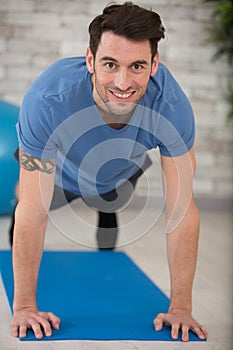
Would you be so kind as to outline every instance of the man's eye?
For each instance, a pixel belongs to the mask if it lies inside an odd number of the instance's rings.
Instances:
[[[137,63],[132,66],[133,70],[137,70],[137,71],[142,69],[143,67],[141,64]]]
[[[110,62],[106,63],[105,67],[106,65],[106,68],[111,69],[115,68],[116,66],[113,62]]]

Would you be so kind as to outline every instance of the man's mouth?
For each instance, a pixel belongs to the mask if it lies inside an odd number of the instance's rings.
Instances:
[[[123,93],[118,93],[110,90],[111,93],[115,96],[122,99],[127,99],[131,97],[134,93],[135,92]]]

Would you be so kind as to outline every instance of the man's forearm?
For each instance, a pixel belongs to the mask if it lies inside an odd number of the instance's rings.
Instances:
[[[171,293],[170,310],[175,309],[188,309],[191,313],[192,307],[192,287],[196,266],[199,232],[199,213],[193,199],[180,225],[172,232],[167,234],[167,251],[171,282]]]
[[[44,235],[47,224],[47,213],[38,213],[29,208],[22,203],[19,202],[16,211],[16,223],[14,233],[13,256],[14,284],[14,302],[13,306],[14,310],[30,307],[35,308],[36,306],[36,290],[38,273],[42,252],[44,240]]]

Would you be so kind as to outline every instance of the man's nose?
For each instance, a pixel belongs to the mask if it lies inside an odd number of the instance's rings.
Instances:
[[[116,73],[115,82],[115,87],[122,91],[126,91],[131,86],[131,82],[130,71],[129,73],[127,69],[121,69]]]

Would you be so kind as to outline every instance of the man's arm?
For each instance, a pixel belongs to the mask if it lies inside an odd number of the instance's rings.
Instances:
[[[51,323],[54,328],[59,328],[60,319],[51,313],[42,313],[37,310],[36,297],[36,292],[38,272],[42,254],[45,232],[47,225],[48,217],[47,213],[49,209],[54,187],[54,181],[56,164],[54,159],[41,160],[34,157],[20,149],[20,171],[19,194],[19,202],[16,209],[13,250],[14,288],[14,300],[13,307],[14,313],[12,323],[12,335],[15,336],[25,337],[27,328],[32,328],[37,338],[42,338],[42,328],[47,336],[51,335]]]
[[[193,198],[192,190],[193,176],[195,169],[195,160],[194,151],[193,149],[185,155],[179,157],[173,158],[161,156],[165,192],[167,235],[167,251],[170,274],[171,291],[170,300],[170,305],[168,313],[157,315],[154,321],[155,329],[160,331],[164,325],[170,325],[172,328],[172,338],[177,339],[179,329],[182,329],[182,341],[189,341],[188,332],[190,329],[203,339],[208,337],[205,327],[199,324],[192,316],[192,288],[196,265],[198,247],[199,229],[199,213]]]

